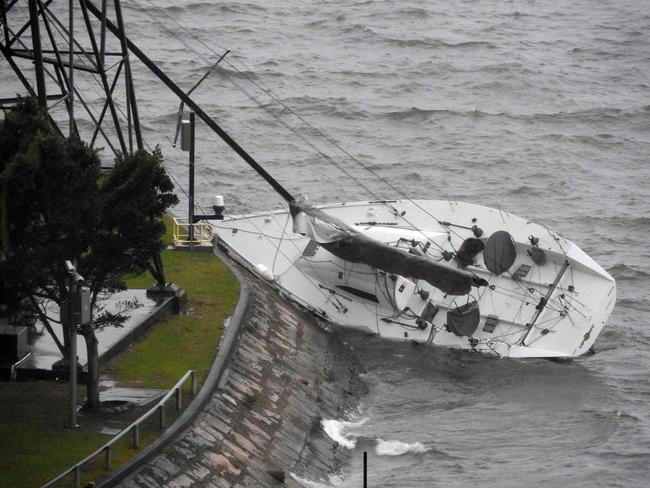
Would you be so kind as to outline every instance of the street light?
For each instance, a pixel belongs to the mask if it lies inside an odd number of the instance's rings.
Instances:
[[[69,384],[69,428],[76,428],[77,380],[77,326],[89,324],[91,318],[90,309],[91,305],[90,300],[90,290],[82,286],[84,279],[77,271],[71,261],[65,260],[65,267],[68,274],[68,285],[66,288],[66,300],[61,304],[60,313],[61,323],[68,326],[69,342],[69,365],[70,369]]]

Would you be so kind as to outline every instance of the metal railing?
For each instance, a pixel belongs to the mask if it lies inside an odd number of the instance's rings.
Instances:
[[[212,227],[207,221],[201,221],[197,223],[190,224],[188,219],[175,218],[173,220],[173,231],[172,242],[174,246],[194,244],[196,245],[210,243],[213,235]],[[192,229],[193,239],[190,241],[190,229]]]
[[[81,468],[88,463],[103,454],[105,457],[104,467],[107,471],[112,469],[112,463],[113,445],[126,436],[132,434],[132,447],[137,450],[140,446],[140,424],[158,412],[159,418],[159,425],[162,430],[165,426],[165,408],[168,400],[173,396],[175,396],[177,412],[182,409],[182,401],[181,386],[186,382],[188,378],[191,378],[191,390],[192,396],[196,396],[197,388],[196,370],[188,370],[179,380],[163,397],[156,405],[116,435],[109,441],[101,447],[42,486],[41,488],[47,488],[52,486],[66,477],[73,474],[73,488],[80,488],[81,478]]]
[[[16,381],[17,379],[17,370],[18,366],[31,357],[32,357],[32,352],[28,352],[27,354],[14,363],[12,365],[10,371],[10,380],[12,381]]]

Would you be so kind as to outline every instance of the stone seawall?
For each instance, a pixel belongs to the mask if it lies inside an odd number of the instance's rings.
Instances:
[[[358,377],[359,369],[352,352],[318,326],[314,318],[295,309],[266,284],[244,271],[250,290],[248,305],[242,324],[237,349],[230,362],[228,372],[204,409],[188,429],[160,454],[118,485],[131,488],[247,487],[301,486],[292,478],[291,473],[305,479],[327,481],[328,475],[340,469],[347,461],[348,453],[327,436],[321,427],[321,419],[340,418],[357,403],[364,386]]]

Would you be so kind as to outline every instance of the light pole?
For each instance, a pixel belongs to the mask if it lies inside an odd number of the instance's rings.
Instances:
[[[189,120],[183,119],[180,126],[181,142],[181,151],[189,151],[189,179],[188,210],[188,236],[191,248],[194,238],[194,231],[193,227],[194,221],[194,178],[195,156],[195,115],[194,111],[189,111]]]
[[[66,300],[62,304],[60,312],[61,323],[67,325],[69,337],[69,414],[67,427],[76,429],[77,383],[77,326],[86,324],[90,322],[90,296],[89,289],[82,286],[84,279],[76,270],[75,266],[69,260],[64,262],[68,276],[68,283]]]

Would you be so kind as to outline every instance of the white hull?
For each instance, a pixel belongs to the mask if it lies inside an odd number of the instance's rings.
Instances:
[[[579,248],[550,229],[502,211],[468,203],[423,200],[419,201],[363,202],[328,205],[318,208],[368,236],[392,246],[403,247],[406,253],[414,241],[427,245],[426,256],[456,269],[457,261],[443,259],[443,250],[452,253],[459,249],[465,239],[475,237],[471,228],[475,224],[483,230],[483,241],[496,231],[506,231],[512,236],[516,251],[515,261],[505,272],[497,276],[487,271],[482,252],[475,257],[475,263],[463,268],[488,282],[488,287],[472,288],[468,296],[448,296],[426,282],[388,274],[364,264],[346,262],[334,256],[308,238],[292,232],[292,219],[286,210],[230,218],[213,224],[216,244],[228,251],[233,258],[253,271],[267,268],[272,274],[274,283],[292,300],[334,323],[369,330],[383,337],[478,351],[505,357],[576,357],[588,351],[600,333],[614,306],[617,289],[613,278]],[[477,302],[481,320],[470,336],[460,336],[447,329],[447,312],[469,302]],[[539,239],[537,246],[544,254],[544,264],[536,264],[529,253],[532,249],[529,235]]]

